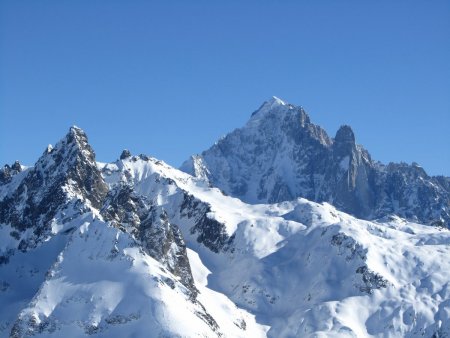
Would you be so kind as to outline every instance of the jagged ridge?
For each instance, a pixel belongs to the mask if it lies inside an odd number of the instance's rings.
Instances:
[[[230,133],[200,155],[193,156],[181,166],[182,170],[205,180],[211,185],[222,189],[225,193],[239,198],[249,203],[270,203],[293,200],[298,197],[303,197],[313,201],[331,203],[343,211],[364,219],[375,219],[394,214],[411,220],[429,224],[450,226],[450,199],[449,178],[428,176],[424,170],[416,164],[408,165],[403,163],[384,165],[373,160],[367,151],[361,146],[356,144],[354,133],[350,127],[345,125],[338,130],[333,140],[322,128],[312,123],[303,108],[285,103],[277,98],[273,98],[262,105],[251,117],[245,126]]]
[[[406,336],[417,337],[450,334],[448,274],[449,234],[447,230],[410,223],[394,217],[386,218],[384,223],[361,221],[337,210],[329,204],[318,204],[301,199],[269,205],[250,205],[224,194],[204,181],[181,172],[156,159],[144,155],[134,156],[126,150],[119,161],[108,164],[97,163],[82,131],[75,129],[76,150],[68,142],[60,153],[67,157],[57,163],[58,172],[44,172],[42,191],[18,196],[16,191],[26,177],[40,166],[14,172],[0,188],[0,201],[15,195],[19,204],[42,194],[56,182],[63,184],[63,197],[56,204],[56,212],[51,219],[37,218],[38,223],[21,228],[9,223],[0,223],[0,255],[7,253],[9,258],[0,262],[0,336],[26,337],[31,336],[96,335],[100,337],[145,336],[150,332],[160,336],[294,337],[322,334],[340,336]],[[341,155],[354,151],[354,135],[350,128],[344,126],[333,141],[321,129],[310,125],[309,117],[299,108],[297,112],[306,130],[305,135],[292,134],[304,143],[311,137],[328,151],[332,147],[342,169],[350,171]],[[255,113],[249,123],[260,125],[274,112],[272,106],[261,114]],[[359,182],[346,175],[346,181],[357,186]],[[235,306],[227,297],[240,307],[256,314],[257,318]],[[22,252],[18,249],[20,244],[34,241],[32,245],[27,244]],[[32,234],[37,225],[46,231]],[[52,165],[53,157],[45,157],[49,162],[41,167]],[[20,205],[13,205],[16,212],[22,210]],[[312,147],[307,156],[316,156]]]
[[[94,153],[87,140],[86,134],[80,128],[72,127],[67,135],[53,148],[49,146],[34,167],[23,170],[19,163],[4,168],[0,190],[0,228],[2,239],[0,250],[0,285],[4,288],[0,294],[0,302],[5,310],[0,317],[0,337],[9,332],[11,337],[25,337],[33,335],[62,335],[73,330],[81,334],[99,334],[123,336],[123,331],[112,330],[114,326],[143,321],[149,330],[172,336],[183,332],[183,328],[159,323],[155,312],[144,314],[140,311],[148,312],[151,308],[140,303],[133,305],[134,293],[128,295],[122,300],[128,302],[126,309],[105,310],[105,314],[99,315],[96,309],[106,306],[101,297],[95,301],[96,293],[91,294],[85,286],[92,284],[95,291],[103,284],[112,286],[118,283],[128,283],[121,280],[122,275],[132,277],[131,284],[145,277],[151,282],[145,291],[138,288],[136,292],[146,292],[152,306],[156,306],[174,319],[180,314],[196,325],[184,329],[210,336],[221,336],[220,328],[214,319],[197,299],[198,291],[193,278],[183,237],[178,227],[169,221],[167,214],[162,208],[143,196],[137,194],[125,183],[110,189],[97,166]],[[15,266],[29,265],[33,266],[31,277],[25,280],[23,274],[11,273]],[[119,269],[119,275],[98,275],[93,269],[102,269],[105,264],[110,265],[109,269]],[[138,262],[152,268],[146,268],[137,274],[133,270],[135,264],[122,266],[125,261]],[[185,307],[177,311],[164,297],[179,297],[177,302]],[[76,310],[81,299],[87,304],[82,311]],[[33,262],[35,253],[43,254],[39,263]],[[76,288],[79,295],[74,301],[72,294]],[[28,291],[26,297],[22,290],[24,282]],[[104,294],[105,300],[115,296],[110,294]],[[75,310],[69,318],[63,314]],[[69,281],[70,288],[66,286],[65,280]]]

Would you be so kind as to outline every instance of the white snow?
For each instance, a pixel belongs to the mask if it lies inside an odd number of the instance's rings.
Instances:
[[[130,167],[136,190],[162,203],[183,231],[189,248],[189,255],[196,281],[226,295],[240,307],[256,315],[257,322],[271,327],[267,336],[274,337],[308,336],[363,337],[375,336],[410,337],[430,336],[439,329],[435,317],[441,318],[441,330],[448,330],[449,313],[447,305],[450,295],[447,290],[450,279],[450,264],[446,258],[450,253],[450,231],[407,222],[398,218],[382,223],[359,220],[337,210],[329,204],[318,204],[302,199],[270,205],[248,205],[237,199],[225,196],[218,189],[206,187],[203,182],[151,158],[146,164],[139,160],[124,163],[124,167]],[[209,216],[225,224],[229,236],[234,235],[234,250],[216,254],[199,244],[190,230],[193,225],[189,220],[177,215],[177,195],[185,191],[212,206]],[[361,267],[366,267],[368,272],[384,281],[385,287],[365,284]],[[155,186],[157,179],[172,179],[172,188],[164,190]],[[342,244],[332,244],[336,235],[347,237]],[[208,269],[198,263],[199,258]],[[155,193],[164,195],[155,199]]]
[[[206,311],[202,306],[189,300],[182,285],[177,282],[173,284],[166,282],[177,279],[166,271],[161,264],[145,254],[134,245],[129,235],[98,220],[74,232],[64,250],[58,255],[58,259],[47,274],[49,276],[42,285],[31,303],[19,313],[19,318],[24,324],[32,319],[37,325],[41,324],[52,329],[35,336],[48,337],[52,332],[54,336],[78,337],[90,332],[102,337],[146,336],[150,332],[156,336],[212,337],[217,335],[200,316]],[[210,290],[198,281],[204,296],[199,298],[200,302],[207,300],[206,309],[215,315],[221,324],[220,331],[231,332],[233,337],[246,337],[247,333],[255,337],[264,337],[264,330],[255,323],[253,316],[238,308],[224,296]],[[243,320],[248,324],[246,332],[234,324]],[[197,261],[197,271],[201,270],[201,262]],[[113,253],[113,248],[118,248],[120,252]]]
[[[339,211],[329,204],[320,204],[301,199],[274,204],[247,204],[205,184],[205,178],[195,178],[153,158],[134,157],[109,164],[97,163],[110,187],[122,182],[128,183],[139,193],[167,212],[171,222],[179,226],[187,243],[187,253],[198,293],[197,302],[190,299],[185,286],[160,263],[143,252],[132,236],[104,221],[97,210],[85,202],[91,211],[78,216],[69,209],[54,218],[50,236],[37,247],[24,253],[17,250],[8,257],[8,253],[31,235],[31,230],[21,233],[17,239],[10,235],[14,230],[9,224],[0,224],[0,255],[7,257],[8,263],[0,265],[0,337],[7,337],[14,324],[20,328],[33,330],[36,337],[78,337],[92,334],[97,337],[153,336],[210,337],[296,337],[427,337],[450,334],[450,230],[407,222],[397,217],[377,222],[362,221]],[[196,221],[181,211],[184,196],[190,196],[210,207],[206,216],[223,224],[228,236],[233,236],[232,245],[215,253],[197,241],[198,232],[192,231]],[[12,192],[25,174],[17,174],[10,183],[0,189],[0,198]],[[218,324],[217,330],[208,323],[209,315]]]

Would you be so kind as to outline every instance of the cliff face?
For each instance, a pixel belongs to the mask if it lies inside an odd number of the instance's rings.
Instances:
[[[199,155],[193,156],[182,165],[182,170],[203,179],[227,193],[249,203],[271,203],[291,200],[300,196],[318,202],[329,202],[341,210],[364,219],[373,219],[380,218],[393,214],[415,221],[428,224],[450,225],[450,191],[448,187],[448,178],[430,177],[418,165],[396,164],[384,165],[371,159],[370,154],[361,146],[357,144],[352,129],[348,126],[342,126],[337,132],[334,138],[330,138],[323,129],[311,122],[309,117],[303,109],[273,98],[262,105],[251,117],[245,126],[232,132],[221,139],[210,148]]]

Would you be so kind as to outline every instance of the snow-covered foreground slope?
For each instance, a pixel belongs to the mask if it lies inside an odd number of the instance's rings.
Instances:
[[[447,258],[450,253],[450,232],[446,229],[410,223],[394,216],[375,222],[363,221],[338,211],[329,204],[318,204],[302,199],[270,205],[248,205],[235,198],[223,195],[218,189],[208,187],[203,180],[191,177],[155,159],[140,156],[125,158],[113,164],[99,164],[107,181],[111,186],[123,180],[132,185],[137,192],[146,196],[166,210],[172,222],[179,225],[190,248],[195,251],[211,272],[207,286],[228,296],[239,306],[255,314],[258,322],[271,327],[268,333],[270,337],[341,336],[364,337],[368,336],[427,337],[450,334],[450,289],[450,265]],[[220,234],[222,240],[213,242],[208,236]]]
[[[188,290],[156,260],[145,254],[127,234],[98,220],[89,219],[71,234],[68,245],[59,254],[56,261],[47,273],[47,278],[28,306],[22,309],[12,330],[12,337],[32,336],[47,337],[53,334],[57,337],[79,337],[85,335],[94,335],[100,337],[182,337],[215,337],[222,331],[232,332],[234,336],[246,336],[234,323],[248,322],[253,336],[261,336],[251,317],[243,311],[239,311],[226,297],[214,294],[211,300],[216,306],[211,309],[203,306],[201,302],[190,300]],[[212,291],[204,287],[200,291],[211,295]],[[221,327],[216,323],[214,316],[220,319]]]
[[[450,334],[450,251],[450,233],[448,229],[411,223],[395,216],[373,221],[360,220],[337,210],[328,203],[320,204],[300,198],[273,204],[247,204],[212,187],[203,179],[190,176],[156,159],[142,155],[132,156],[126,152],[114,163],[98,163],[84,133],[79,128],[71,128],[69,134],[53,148],[48,148],[33,167],[25,168],[17,164],[2,177],[0,187],[0,337],[78,337],[82,336],[115,337],[427,337],[443,337]]]

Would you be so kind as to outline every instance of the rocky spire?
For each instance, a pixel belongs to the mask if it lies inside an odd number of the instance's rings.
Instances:
[[[252,113],[251,118],[251,120],[257,120],[263,117],[267,114],[277,112],[283,113],[282,112],[289,108],[289,105],[280,99],[274,96],[273,96],[262,104],[256,111]]]
[[[51,152],[43,155],[39,161],[45,163],[50,159],[52,172],[57,174],[65,180],[65,184],[73,184],[76,192],[81,199],[89,200],[94,207],[98,208],[102,206],[102,201],[106,194],[108,189],[95,162],[95,153],[88,141],[87,136],[83,130],[73,125],[68,133],[55,147]],[[49,172],[48,164],[45,171]]]
[[[34,228],[36,235],[49,229],[51,221],[58,211],[70,202],[81,202],[87,207],[100,208],[108,189],[97,167],[95,160],[95,153],[89,144],[85,132],[77,127],[71,127],[67,134],[50,152],[46,151],[39,159],[34,167],[29,170],[18,185],[16,189],[5,196],[0,202],[0,223],[10,224],[19,230]]]
[[[124,149],[121,154],[120,156],[120,160],[123,160],[128,158],[131,157],[131,153],[128,149]]]
[[[336,151],[340,151],[341,150],[346,152],[350,151],[356,147],[355,138],[353,131],[350,126],[346,125],[342,125],[338,130],[334,139],[334,144]]]
[[[22,170],[22,168],[20,162],[16,160],[12,166],[11,165],[11,169],[17,171],[17,172],[21,172]]]

